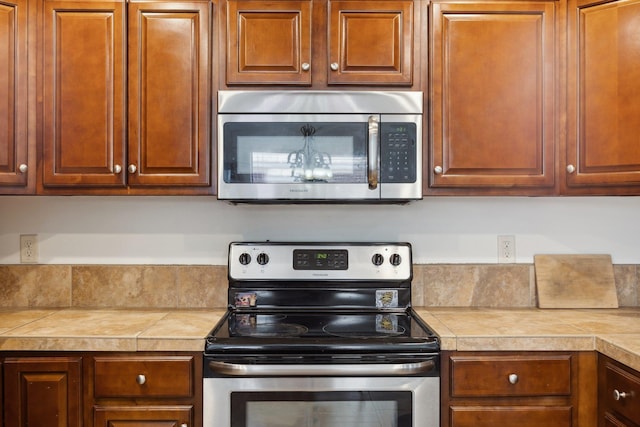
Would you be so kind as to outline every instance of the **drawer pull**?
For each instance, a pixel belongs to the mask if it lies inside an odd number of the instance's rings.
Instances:
[[[508,376],[508,379],[511,384],[515,384],[517,383],[519,379],[517,374],[513,374],[513,373]]]
[[[145,375],[142,374],[138,374],[136,378],[136,382],[140,385],[142,385],[146,383],[146,379]]]
[[[633,393],[625,392],[621,392],[614,388],[613,395],[614,400],[618,401],[622,399],[629,398],[633,397]]]

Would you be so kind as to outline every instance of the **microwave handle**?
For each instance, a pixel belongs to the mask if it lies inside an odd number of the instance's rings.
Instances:
[[[368,181],[369,189],[373,190],[377,188],[379,177],[379,155],[378,151],[379,143],[379,122],[377,116],[369,116],[368,123]]]

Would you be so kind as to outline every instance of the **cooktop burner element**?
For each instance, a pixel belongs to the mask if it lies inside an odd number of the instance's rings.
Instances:
[[[414,355],[439,352],[439,340],[411,308],[411,249],[408,243],[360,243],[344,244],[308,243],[266,243],[232,243],[229,252],[229,279],[228,298],[229,310],[207,338],[205,354],[213,357],[260,360],[272,363],[297,357],[309,363],[354,360],[378,362],[388,359],[411,359]]]

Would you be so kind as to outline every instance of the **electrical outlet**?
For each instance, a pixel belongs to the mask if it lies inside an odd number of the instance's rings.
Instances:
[[[20,263],[38,263],[38,244],[37,235],[33,234],[28,235],[20,235]]]
[[[498,263],[515,263],[515,236],[511,235],[503,235],[498,237]]]

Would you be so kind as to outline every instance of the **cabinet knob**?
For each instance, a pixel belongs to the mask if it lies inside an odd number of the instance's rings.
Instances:
[[[571,174],[575,172],[575,166],[570,164],[571,165],[567,165],[566,170],[567,172]]]
[[[114,166],[114,173],[118,174],[121,173],[122,169],[121,165],[117,164],[115,165]]]
[[[304,71],[309,71],[311,67],[309,63],[305,62],[301,64],[301,69]]]
[[[138,374],[136,378],[136,382],[140,385],[142,385],[146,383],[146,376],[142,374]]]
[[[511,384],[515,384],[519,382],[518,381],[519,379],[517,374],[516,374],[513,373],[508,376],[508,379]]]
[[[133,174],[134,173],[138,170],[137,169],[136,165],[132,164],[131,163],[128,167],[128,172]]]
[[[633,397],[633,394],[628,392],[621,392],[614,388],[613,395],[614,400],[618,401],[622,399],[629,398]]]
[[[435,166],[434,171],[437,174],[442,174],[443,172],[443,168],[440,166]]]
[[[26,173],[28,170],[28,166],[25,164],[20,164],[19,167],[19,171],[22,173]]]
[[[339,67],[339,64],[336,62],[332,62],[330,65],[331,70],[336,71],[338,71]]]
[[[189,426],[185,423],[183,423],[179,426],[182,427],[187,427]]]

